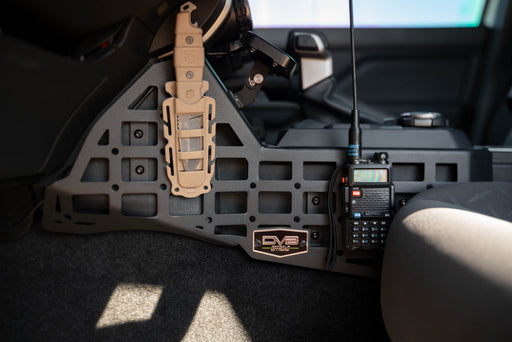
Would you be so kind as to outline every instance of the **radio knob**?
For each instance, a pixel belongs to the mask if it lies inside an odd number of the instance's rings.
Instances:
[[[374,162],[380,164],[387,164],[389,157],[388,153],[386,152],[375,152],[374,155]]]

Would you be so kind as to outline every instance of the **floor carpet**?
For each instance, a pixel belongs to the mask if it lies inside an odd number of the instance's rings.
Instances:
[[[379,302],[379,281],[253,260],[240,249],[215,246],[188,238],[170,234],[151,232],[118,232],[84,236],[49,233],[36,228],[21,240],[0,244],[0,336],[3,341],[137,341],[141,340],[158,341],[388,341],[382,321]]]

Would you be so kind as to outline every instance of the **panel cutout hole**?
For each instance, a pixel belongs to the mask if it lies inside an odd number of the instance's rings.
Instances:
[[[303,212],[306,214],[328,214],[328,192],[306,192],[303,196]],[[336,196],[333,196],[333,212],[335,212],[336,204]]]
[[[72,197],[72,205],[74,213],[89,214],[100,214],[102,215],[109,214],[109,199],[108,195],[76,195]]]
[[[217,123],[216,128],[215,142],[217,146],[243,146],[242,142],[229,124],[221,123]]]
[[[157,177],[157,160],[153,158],[123,158],[121,165],[121,172],[122,180],[126,182],[137,182],[152,181],[156,181]]]
[[[99,140],[98,143],[98,145],[103,146],[105,146],[109,144],[109,130],[107,129],[103,134]]]
[[[154,194],[127,194],[122,196],[121,205],[121,211],[122,215],[127,216],[150,217],[156,216],[157,212],[157,196]]]
[[[304,226],[305,229],[309,229],[310,231],[310,246],[315,247],[317,247],[328,246],[329,240],[329,226],[325,225],[320,225],[316,226]]]
[[[94,158],[90,160],[88,165],[81,179],[82,182],[105,182],[109,180],[109,160],[105,158]]]
[[[157,128],[157,124],[154,122],[122,122],[121,127],[121,139],[122,145],[127,146],[153,146],[157,144],[158,133]]]
[[[321,180],[328,181],[331,177],[336,168],[336,163],[332,162],[304,162],[303,173],[303,178],[306,180]]]
[[[156,110],[158,106],[158,88],[155,86],[149,86],[131,103],[128,109],[133,110]]]
[[[217,192],[215,195],[215,210],[216,214],[238,214],[247,212],[247,192]]]
[[[436,181],[443,182],[456,182],[457,180],[457,164],[456,164],[450,163],[452,164],[436,164]]]
[[[402,181],[419,182],[424,181],[424,173],[425,165],[422,163],[393,163],[393,181]]]
[[[281,162],[261,161],[259,168],[259,178],[263,180],[291,180],[292,176],[292,162]]]
[[[258,209],[260,213],[270,213],[274,214],[281,213],[290,213],[292,205],[292,196],[290,192],[259,192],[259,200]]]
[[[177,196],[169,195],[169,214],[172,216],[178,216],[199,215],[203,214],[203,197],[202,195],[198,197],[192,198],[188,198]]]
[[[246,159],[242,158],[217,158],[215,164],[215,178],[218,180],[248,180],[248,163]]]

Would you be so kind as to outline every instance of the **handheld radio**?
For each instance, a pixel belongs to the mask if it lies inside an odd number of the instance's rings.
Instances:
[[[392,217],[394,202],[394,187],[392,183],[392,173],[387,152],[377,152],[372,160],[365,160],[361,158],[362,131],[359,125],[359,113],[357,101],[353,9],[352,0],[349,0],[350,30],[352,73],[353,107],[351,114],[351,125],[349,129],[348,163],[334,172],[329,185],[329,214],[331,234],[327,262],[327,268],[332,268],[336,262],[337,248],[337,240],[336,225],[331,207],[334,185],[342,173],[343,195],[343,217],[344,231],[342,235],[343,249],[350,252],[363,251],[380,251],[384,246]]]
[[[343,187],[344,219],[345,232],[344,237],[344,248],[351,250],[377,250],[383,248],[385,243],[394,205],[394,187],[391,181],[391,166],[388,162],[388,155],[384,152],[378,152],[372,161],[361,161],[357,164],[348,164],[346,170],[346,176],[342,178]]]

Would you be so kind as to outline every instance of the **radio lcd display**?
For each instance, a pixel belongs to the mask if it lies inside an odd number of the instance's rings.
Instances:
[[[353,179],[354,183],[388,183],[388,169],[354,169],[354,175]]]

